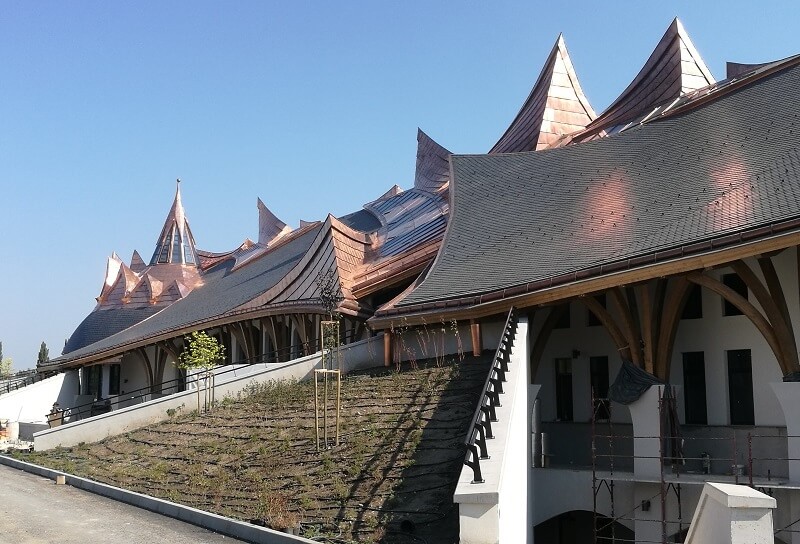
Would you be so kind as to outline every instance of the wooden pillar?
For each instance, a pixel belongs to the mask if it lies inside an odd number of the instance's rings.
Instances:
[[[471,337],[472,343],[472,350],[473,356],[478,357],[481,355],[482,349],[482,344],[480,323],[473,319],[471,319],[470,322]]]
[[[390,329],[384,329],[384,366],[387,367],[391,366],[392,362],[392,349],[393,335]]]

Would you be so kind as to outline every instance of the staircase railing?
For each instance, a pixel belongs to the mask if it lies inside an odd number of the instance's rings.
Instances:
[[[485,385],[466,437],[465,444],[467,448],[464,464],[473,470],[473,478],[472,483],[484,483],[480,466],[480,460],[489,458],[487,440],[494,438],[492,431],[492,423],[497,421],[496,408],[501,406],[500,397],[503,392],[503,384],[506,380],[506,375],[509,370],[510,355],[516,335],[517,327],[517,318],[513,306],[509,311],[499,344],[494,356],[491,369],[489,370]]]
[[[59,372],[38,372],[35,370],[28,370],[24,371],[21,371],[11,377],[4,379],[0,379],[0,394],[8,393],[48,378],[58,373]]]

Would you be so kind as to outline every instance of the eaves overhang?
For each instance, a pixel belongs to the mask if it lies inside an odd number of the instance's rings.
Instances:
[[[452,320],[475,319],[506,312],[512,306],[523,308],[552,304],[607,289],[696,270],[716,267],[744,258],[786,249],[800,244],[800,215],[792,218],[706,240],[605,263],[501,289],[463,296],[379,309],[374,317],[368,320],[368,325],[374,330],[390,328],[402,322],[404,326]]]
[[[248,319],[254,319],[276,315],[311,313],[325,314],[326,312],[318,300],[301,300],[271,304],[262,307],[230,312],[194,322],[170,329],[165,329],[145,338],[126,343],[71,359],[66,356],[51,360],[47,364],[38,366],[39,369],[52,370],[60,370],[77,367],[96,362],[116,357],[132,350],[156,344],[160,342],[178,337],[201,328],[208,329]],[[344,300],[337,310],[341,313],[350,316],[364,317],[364,310],[359,304]]]

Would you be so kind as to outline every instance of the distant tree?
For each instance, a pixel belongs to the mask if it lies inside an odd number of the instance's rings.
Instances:
[[[0,360],[0,378],[4,378],[8,377],[12,374],[13,364],[12,357],[8,357]]]
[[[41,365],[49,361],[49,349],[47,348],[46,343],[42,341],[37,359],[37,366]]]
[[[209,335],[204,331],[194,331],[184,338],[189,343],[180,355],[178,364],[179,368],[189,371],[199,371],[197,375],[198,412],[204,409],[210,409],[214,403],[214,375],[211,369],[218,364],[224,361],[225,355],[225,347],[215,338]],[[201,401],[201,379],[203,384],[202,389],[204,393]]]
[[[3,359],[2,347],[2,343],[0,340],[0,361],[4,360]]]

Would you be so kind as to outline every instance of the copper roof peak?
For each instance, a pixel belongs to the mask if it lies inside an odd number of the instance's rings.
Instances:
[[[165,220],[164,226],[157,242],[156,247],[150,262],[150,266],[161,264],[179,264],[193,266],[197,266],[198,260],[194,241],[181,199],[180,181],[179,177],[176,181],[176,192],[172,206]]]
[[[715,79],[698,52],[678,17],[674,18],[643,66],[633,80],[610,106],[588,127],[591,133],[610,128],[632,120],[651,111],[657,106],[687,93],[715,83]]]
[[[563,34],[559,34],[544,65],[529,95],[511,124],[489,153],[506,153],[544,149],[564,135],[583,130],[595,119],[596,115],[581,87],[567,49]]]
[[[259,213],[259,226],[258,243],[264,245],[268,245],[280,237],[293,230],[289,227],[269,210],[260,198],[257,198],[257,206]]]
[[[450,168],[449,159],[451,152],[429,137],[425,132],[418,128],[417,140],[418,144],[414,188],[432,193],[436,193],[444,187],[449,181]]]

